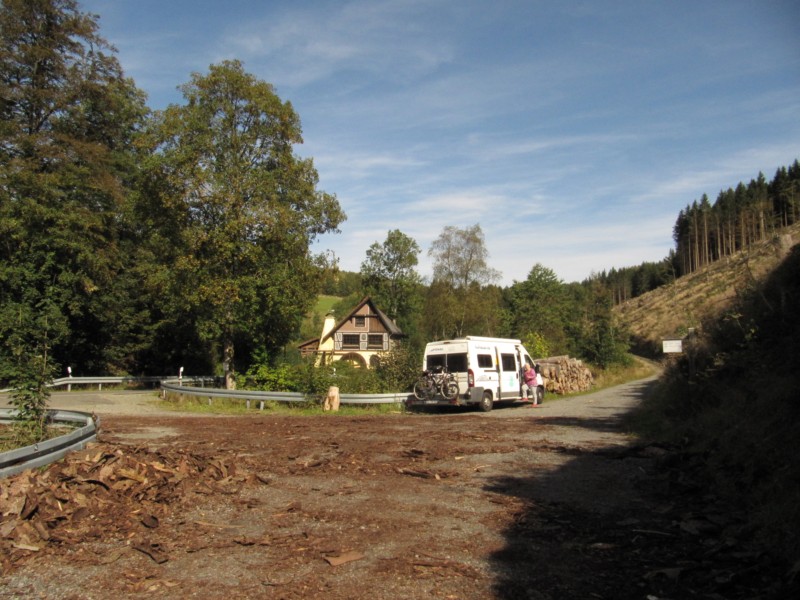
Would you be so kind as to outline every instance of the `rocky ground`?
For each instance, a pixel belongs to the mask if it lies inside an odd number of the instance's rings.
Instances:
[[[451,411],[373,416],[282,416],[256,411],[247,416],[191,416],[163,410],[150,394],[81,396],[55,394],[54,407],[93,410],[102,418],[99,442],[48,468],[5,479],[0,490],[0,596],[7,598],[131,598],[143,596],[176,598],[477,599],[713,599],[798,597],[797,580],[787,566],[754,545],[735,507],[722,505],[671,449],[638,443],[621,430],[621,419],[650,384],[644,381],[581,397],[561,400],[547,397],[544,407],[498,407],[493,412]]]

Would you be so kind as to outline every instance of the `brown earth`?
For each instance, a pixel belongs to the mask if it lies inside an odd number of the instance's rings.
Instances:
[[[101,415],[100,442],[46,469],[5,479],[0,490],[0,596],[7,598],[134,598],[142,596],[179,598],[474,599],[587,599],[782,598],[797,590],[785,566],[757,548],[742,525],[741,513],[717,500],[669,448],[639,445],[622,431],[622,416],[639,400],[651,382],[643,381],[582,397],[546,400],[544,407],[499,407],[487,414],[463,411],[373,416],[277,416],[264,411],[241,417],[184,415],[160,411],[144,394],[121,402],[114,394],[100,395],[83,406]]]

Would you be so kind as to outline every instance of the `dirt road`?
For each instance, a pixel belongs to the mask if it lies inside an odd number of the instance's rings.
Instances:
[[[11,598],[131,598],[143,596],[179,598],[472,599],[618,599],[779,597],[787,588],[768,560],[747,544],[734,510],[719,503],[675,465],[666,449],[638,445],[621,430],[621,418],[640,398],[651,382],[644,381],[565,401],[548,397],[543,407],[498,408],[487,414],[466,411],[355,417],[326,414],[306,417],[278,416],[266,412],[244,417],[202,417],[160,412],[147,395],[94,397],[81,406],[76,396],[52,401],[55,407],[93,410],[101,416],[100,442],[41,473],[14,477],[0,494],[2,559],[1,596]]]

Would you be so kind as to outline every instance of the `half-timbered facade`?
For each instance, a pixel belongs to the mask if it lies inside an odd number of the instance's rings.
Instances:
[[[305,356],[313,354],[317,355],[319,362],[323,364],[341,360],[346,360],[367,368],[373,366],[375,358],[381,354],[390,350],[396,341],[405,335],[388,316],[377,308],[369,297],[365,297],[351,312],[337,323],[332,313],[326,316],[320,338],[307,341],[300,345],[301,354]]]

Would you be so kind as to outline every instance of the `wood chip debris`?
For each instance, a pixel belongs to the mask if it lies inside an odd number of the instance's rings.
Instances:
[[[360,552],[352,550],[331,556],[324,556],[324,559],[332,566],[337,566],[362,559],[364,558],[364,554]]]
[[[0,572],[6,572],[35,553],[46,553],[48,548],[88,539],[117,540],[123,545],[139,531],[156,532],[164,517],[176,512],[197,493],[205,492],[226,494],[235,493],[246,481],[263,480],[257,476],[237,472],[237,465],[231,460],[228,464],[215,457],[173,449],[156,451],[138,447],[121,449],[105,444],[93,444],[86,450],[74,453],[64,460],[52,464],[42,470],[30,470],[5,479],[0,487]],[[160,564],[168,559],[165,550],[155,542],[140,542],[132,547]]]

